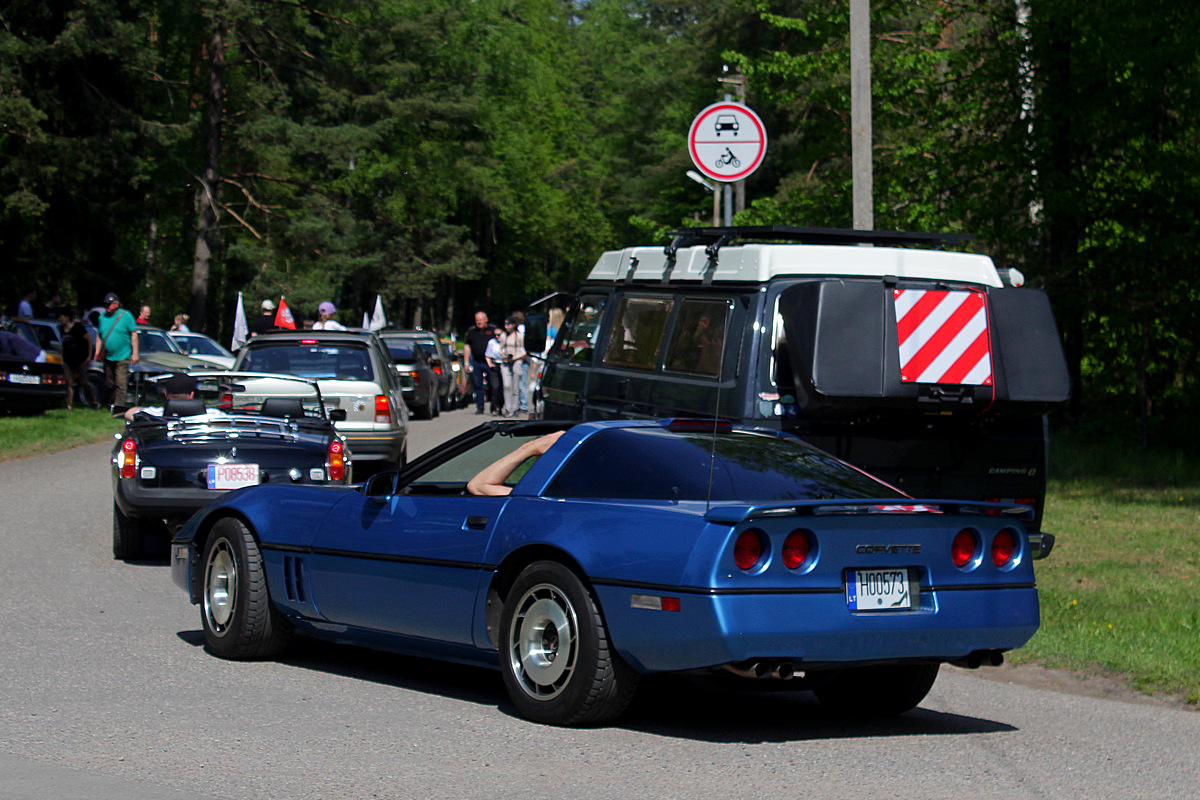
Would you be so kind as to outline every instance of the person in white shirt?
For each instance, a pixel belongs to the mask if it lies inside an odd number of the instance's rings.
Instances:
[[[344,331],[348,329],[337,321],[332,318],[337,312],[336,308],[332,302],[326,301],[320,304],[318,308],[319,319],[313,324],[312,329],[317,330],[325,330]]]
[[[36,299],[37,295],[37,291],[33,289],[29,289],[19,302],[16,316],[24,318],[33,318],[34,312],[32,305],[32,301]]]
[[[502,343],[504,329],[497,329],[494,335],[487,344],[484,356],[488,366],[488,392],[490,396],[492,415],[501,415],[504,410],[504,387],[501,370],[504,357]]]

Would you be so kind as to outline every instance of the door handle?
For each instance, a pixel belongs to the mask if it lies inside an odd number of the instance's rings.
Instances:
[[[477,530],[484,530],[486,527],[490,518],[482,516],[471,515],[466,518],[465,527],[466,529]]]

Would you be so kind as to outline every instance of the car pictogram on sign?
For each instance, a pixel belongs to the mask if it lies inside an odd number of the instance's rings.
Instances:
[[[736,116],[731,114],[721,114],[716,117],[714,125],[716,136],[720,136],[722,131],[731,131],[736,136],[739,128],[739,124]]]

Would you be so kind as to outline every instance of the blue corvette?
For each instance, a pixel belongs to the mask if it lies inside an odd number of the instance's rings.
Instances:
[[[293,633],[497,668],[518,711],[530,719],[564,726],[610,721],[626,708],[643,673],[705,671],[813,691],[826,706],[853,713],[898,714],[921,703],[943,662],[975,666],[1001,663],[1003,652],[1022,646],[1038,628],[1039,610],[1023,506],[916,500],[787,434],[703,422],[626,420],[565,425],[546,422],[489,422],[444,444],[397,473],[376,474],[363,488],[264,485],[231,492],[195,515],[172,541],[173,579],[199,607],[207,646],[218,656],[236,659],[270,658],[281,653]],[[477,496],[478,475],[496,475],[500,464],[497,496]]]

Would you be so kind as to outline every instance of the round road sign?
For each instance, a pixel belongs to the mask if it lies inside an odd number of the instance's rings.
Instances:
[[[724,101],[709,106],[701,111],[692,122],[688,136],[689,151],[694,164],[705,175],[717,181],[734,182],[746,178],[760,166],[765,155],[767,144],[767,134],[762,121],[755,112],[745,105],[730,101]]]

